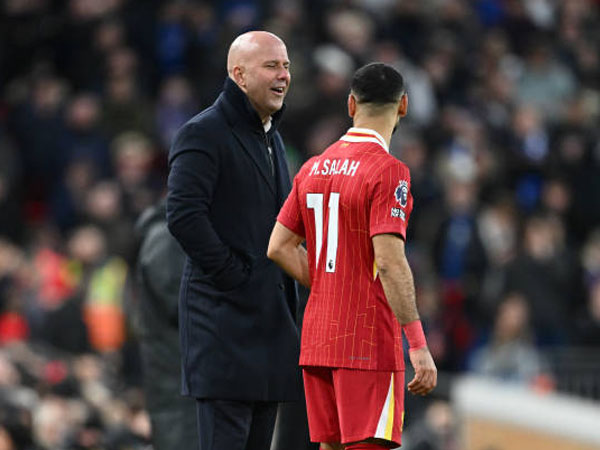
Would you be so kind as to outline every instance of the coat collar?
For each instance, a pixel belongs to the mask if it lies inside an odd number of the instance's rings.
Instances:
[[[226,106],[225,111],[228,118],[232,124],[239,122],[243,122],[253,129],[264,133],[264,128],[259,116],[246,95],[231,78],[227,77],[225,80],[223,90],[221,96]],[[281,109],[273,114],[271,118],[272,120],[271,128],[267,134],[271,135],[275,132],[281,120],[285,107],[285,103]]]
[[[276,168],[279,160],[277,138],[275,134],[283,112],[283,107],[272,116],[271,127],[266,134],[264,127],[258,115],[245,94],[230,78],[225,79],[224,88],[216,103],[221,109],[231,127],[232,133],[239,142],[244,151],[251,157],[268,186],[277,198],[277,190],[276,177],[273,177],[267,158],[267,145],[271,145],[275,155]]]

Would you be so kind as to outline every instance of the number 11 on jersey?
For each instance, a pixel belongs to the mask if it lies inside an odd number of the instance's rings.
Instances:
[[[335,273],[338,242],[338,231],[339,203],[340,193],[331,193],[329,199],[328,205],[329,211],[329,217],[327,229],[326,272]],[[315,241],[316,259],[315,266],[317,269],[321,252],[323,237],[323,204],[324,194],[320,193],[307,193],[307,207],[314,210],[315,228]]]

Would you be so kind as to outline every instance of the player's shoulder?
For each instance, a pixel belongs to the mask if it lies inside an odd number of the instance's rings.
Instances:
[[[358,142],[350,144],[353,145],[357,154],[364,158],[368,158],[374,160],[378,165],[383,164],[393,164],[396,162],[402,162],[395,157],[396,156],[391,155],[388,149],[384,147],[378,142]]]
[[[389,153],[388,153],[386,158],[386,162],[389,167],[393,167],[400,168],[404,169],[408,171],[409,169],[407,165],[401,160],[395,156]]]
[[[373,175],[379,175],[386,172],[402,173],[409,174],[410,172],[408,166],[402,161],[395,156],[386,151],[378,153],[379,158],[376,163],[376,170],[373,171]]]

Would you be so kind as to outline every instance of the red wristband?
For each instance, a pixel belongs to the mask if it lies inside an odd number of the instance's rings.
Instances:
[[[409,344],[410,350],[417,350],[423,348],[427,346],[427,344],[422,325],[420,320],[416,320],[402,326],[405,335]]]

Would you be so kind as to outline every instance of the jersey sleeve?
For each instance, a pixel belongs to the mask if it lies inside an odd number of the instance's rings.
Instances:
[[[277,221],[295,233],[305,238],[305,230],[300,207],[298,192],[298,186],[301,173],[299,173],[294,179],[292,188],[277,217]]]
[[[380,234],[398,234],[406,241],[406,231],[410,214],[413,206],[413,200],[410,188],[410,176],[409,169],[399,161],[395,161],[376,175],[372,180],[370,210],[370,237]]]

